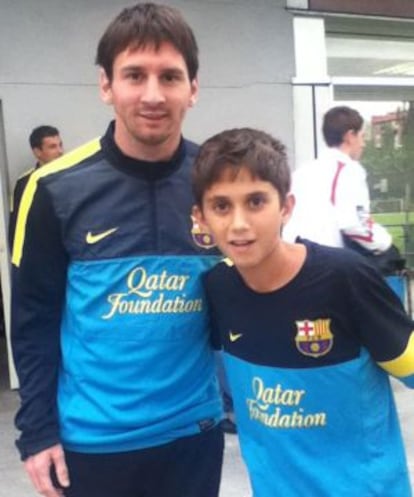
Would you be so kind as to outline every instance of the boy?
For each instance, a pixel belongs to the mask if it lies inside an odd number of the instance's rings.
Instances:
[[[397,377],[410,387],[414,388],[414,327],[397,298],[373,267],[360,255],[348,250],[326,247],[307,241],[291,244],[281,239],[281,230],[291,214],[294,202],[290,190],[290,177],[284,145],[265,133],[250,129],[235,129],[220,133],[202,144],[193,173],[193,185],[197,205],[193,211],[200,226],[208,229],[219,247],[231,260],[220,263],[207,274],[206,283],[215,329],[215,342],[220,341],[224,350],[226,367],[234,400],[242,451],[256,497],[333,497],[367,496],[406,497],[411,495],[404,450],[394,402],[387,373]]]

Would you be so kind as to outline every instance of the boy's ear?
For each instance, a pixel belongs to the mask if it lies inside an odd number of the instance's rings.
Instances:
[[[295,198],[293,194],[292,193],[288,193],[286,197],[285,201],[282,207],[282,220],[284,226],[289,220],[292,214],[295,204]]]
[[[192,217],[195,222],[201,227],[203,231],[208,232],[209,232],[208,226],[207,226],[201,209],[198,205],[194,205],[192,209]]]

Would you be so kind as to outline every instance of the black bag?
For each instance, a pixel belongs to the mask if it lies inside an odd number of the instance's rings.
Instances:
[[[387,276],[398,274],[406,268],[406,260],[402,257],[398,248],[393,244],[390,248],[383,252],[376,254],[366,249],[345,235],[343,235],[343,239],[345,247],[355,251],[368,258],[369,261],[379,270],[382,275]]]

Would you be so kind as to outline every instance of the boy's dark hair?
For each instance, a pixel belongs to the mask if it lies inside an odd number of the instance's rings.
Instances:
[[[48,125],[42,125],[33,129],[29,137],[29,142],[32,149],[37,148],[41,148],[43,143],[42,143],[44,138],[47,137],[55,136],[59,135],[59,130],[55,127]]]
[[[235,129],[227,130],[213,136],[203,143],[196,158],[192,174],[193,191],[197,205],[202,206],[203,197],[205,193],[220,177],[225,169],[230,168],[236,177],[241,168],[246,167],[254,178],[270,182],[278,192],[283,203],[290,190],[291,177],[285,147],[281,142],[265,132],[249,128],[237,128]]]
[[[350,130],[358,132],[362,129],[363,123],[363,119],[357,111],[347,106],[337,106],[330,109],[324,116],[322,130],[326,144],[330,147],[338,146],[342,144],[344,139],[344,135]]]
[[[186,64],[190,80],[191,81],[197,76],[198,68],[198,47],[192,30],[178,10],[169,6],[151,3],[139,3],[134,6],[126,8],[110,23],[99,42],[95,62],[104,69],[107,77],[111,81],[113,77],[113,63],[118,54],[128,48],[135,49],[154,46],[157,51],[163,42],[171,43],[182,55]]]

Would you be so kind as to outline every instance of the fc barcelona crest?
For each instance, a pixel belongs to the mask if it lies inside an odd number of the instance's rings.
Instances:
[[[314,321],[309,320],[297,321],[296,322],[297,331],[295,339],[297,348],[302,354],[315,358],[326,355],[331,349],[333,345],[333,335],[330,329],[330,319],[318,319]]]
[[[209,249],[215,246],[215,243],[212,235],[207,232],[202,230],[197,222],[192,215],[192,228],[191,232],[194,243],[198,246],[205,249]]]

